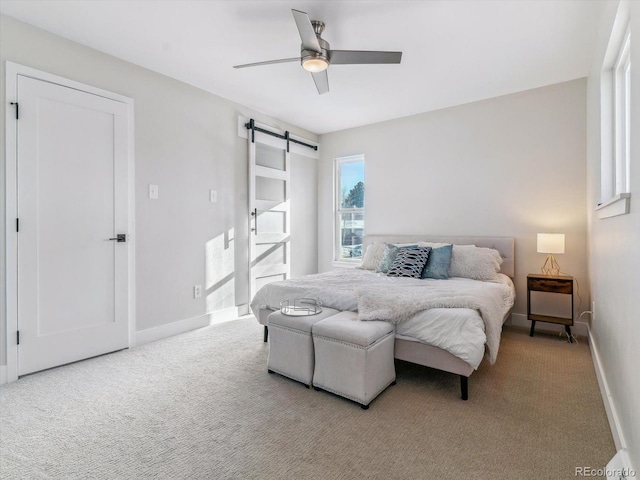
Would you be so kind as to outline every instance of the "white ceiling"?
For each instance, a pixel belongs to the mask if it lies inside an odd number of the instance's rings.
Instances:
[[[0,12],[67,38],[198,87],[313,132],[320,134],[484,99],[583,77],[588,74],[602,1],[583,0],[355,1],[204,1],[97,0],[89,1],[34,0],[30,1],[1,0]],[[310,75],[296,62],[234,70],[232,65],[298,56],[300,40],[290,9],[302,10],[327,25],[323,36],[335,50],[403,50],[401,65],[336,65],[329,68],[330,93],[319,96]]]

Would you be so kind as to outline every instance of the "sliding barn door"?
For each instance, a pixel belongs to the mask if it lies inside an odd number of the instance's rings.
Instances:
[[[250,299],[264,284],[289,278],[290,277],[290,156],[286,149],[286,143],[272,137],[255,132],[254,142],[249,138],[249,224],[250,233],[249,249]]]

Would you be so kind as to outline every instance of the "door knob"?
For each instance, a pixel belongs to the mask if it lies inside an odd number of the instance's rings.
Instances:
[[[116,237],[112,238],[110,238],[107,240],[114,241],[121,243],[126,242],[126,234],[117,234]]]

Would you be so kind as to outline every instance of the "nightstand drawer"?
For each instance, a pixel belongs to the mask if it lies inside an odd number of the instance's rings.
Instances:
[[[533,291],[539,291],[557,293],[564,293],[568,294],[572,293],[573,289],[572,280],[568,281],[563,281],[555,279],[546,279],[528,278],[528,288]]]

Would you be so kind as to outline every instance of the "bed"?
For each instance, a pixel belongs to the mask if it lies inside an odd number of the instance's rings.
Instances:
[[[515,291],[512,280],[514,273],[514,239],[505,237],[484,237],[407,235],[369,235],[363,239],[363,253],[371,245],[429,242],[436,244],[471,245],[497,250],[501,258],[500,270],[491,281],[452,277],[446,280],[402,278],[392,278],[374,271],[359,269],[341,269],[265,285],[256,294],[251,304],[251,308],[259,322],[265,326],[264,342],[268,337],[267,315],[279,308],[280,301],[304,297],[318,298],[324,306],[340,310],[357,311],[362,320],[384,320],[396,324],[395,358],[459,375],[461,382],[461,398],[468,399],[468,379],[484,358],[491,363],[496,362],[502,325],[510,315],[515,297]]]

